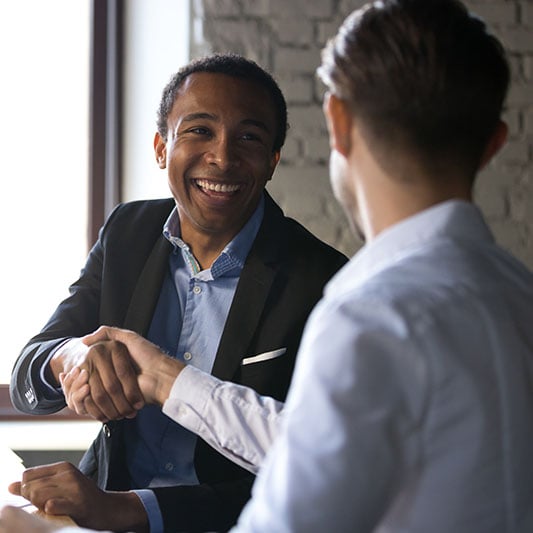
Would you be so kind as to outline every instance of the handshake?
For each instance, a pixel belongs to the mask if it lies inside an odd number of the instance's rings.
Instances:
[[[68,407],[80,415],[87,415],[102,422],[135,417],[138,411],[146,404],[162,405],[168,397],[174,381],[185,366],[182,362],[168,356],[158,347],[134,332],[112,327],[102,326],[93,333],[81,338],[74,338],[63,345],[52,358],[50,366],[57,383],[62,387]]]

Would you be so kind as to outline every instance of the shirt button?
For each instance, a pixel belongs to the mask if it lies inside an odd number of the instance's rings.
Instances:
[[[197,285],[196,284],[193,288],[193,293],[196,294],[200,294],[202,291],[201,287]]]
[[[190,361],[192,358],[192,354],[189,352],[185,352],[184,354],[184,358],[186,361]]]
[[[165,467],[164,467],[166,471],[170,471],[169,472],[173,470],[174,469],[174,465],[173,464],[169,462],[170,463],[166,463]]]

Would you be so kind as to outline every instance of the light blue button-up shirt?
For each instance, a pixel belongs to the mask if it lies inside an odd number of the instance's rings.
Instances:
[[[182,240],[178,214],[175,208],[164,225],[163,235],[175,246],[169,258],[169,268],[164,280],[147,338],[159,346],[170,355],[206,372],[211,371],[225,323],[244,263],[263,219],[264,203],[263,197],[255,212],[242,229],[224,249],[209,269],[201,270],[188,245]],[[197,436],[172,421],[156,406],[147,406],[138,413],[137,418],[125,422],[125,445],[127,461],[134,487],[144,488],[182,484],[198,484],[194,466],[194,453]],[[149,515],[152,533],[162,530],[162,522],[154,494],[150,491],[137,491],[143,502]]]

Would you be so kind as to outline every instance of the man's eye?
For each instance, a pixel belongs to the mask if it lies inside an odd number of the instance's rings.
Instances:
[[[189,133],[192,133],[200,135],[207,135],[210,133],[208,129],[203,127],[196,127],[188,130]]]
[[[245,133],[240,137],[244,140],[251,140],[253,141],[260,140],[259,136],[255,134],[251,133]]]

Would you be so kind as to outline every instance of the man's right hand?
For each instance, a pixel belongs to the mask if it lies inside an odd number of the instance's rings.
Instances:
[[[136,371],[135,380],[146,403],[162,405],[168,397],[174,381],[186,364],[168,356],[155,345],[134,332],[117,328],[103,326],[94,333],[76,340],[84,345],[84,350],[88,353],[97,346],[105,346],[106,353],[115,354],[125,354],[130,357]],[[59,376],[68,406],[79,414],[88,414],[101,421],[122,418],[126,416],[134,416],[128,407],[136,409],[139,404],[121,403],[126,406],[126,410],[117,409],[115,402],[116,395],[104,394],[97,396],[98,391],[102,391],[101,380],[92,377],[88,366],[81,357],[82,364],[73,367],[67,372],[60,372]],[[73,348],[79,353],[84,351],[76,344]],[[113,405],[109,408],[109,399],[113,400]],[[96,385],[96,392],[92,389]],[[127,374],[128,380],[131,375]]]
[[[162,405],[168,397],[175,379],[186,365],[180,361],[167,355],[157,346],[133,331],[113,327],[103,326],[93,333],[82,338],[83,343],[91,347],[101,343],[109,343],[113,345],[121,346],[130,356],[136,366],[138,374],[138,383],[146,403]]]
[[[80,415],[88,415],[102,422],[135,416],[138,410],[144,406],[144,398],[139,386],[137,375],[137,368],[127,349],[122,343],[106,340],[96,341],[89,346],[76,337],[64,344],[52,358],[50,365],[55,378],[62,384],[68,406]],[[65,376],[77,368],[74,374],[78,379],[69,381],[70,387],[65,387]],[[78,378],[81,371],[83,379]]]

